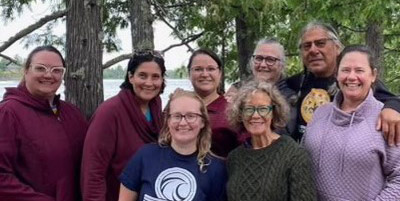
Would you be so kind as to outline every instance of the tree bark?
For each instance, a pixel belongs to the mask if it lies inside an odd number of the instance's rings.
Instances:
[[[379,76],[381,80],[383,80],[385,71],[383,64],[383,57],[384,45],[383,30],[380,23],[375,21],[370,21],[370,22],[367,26],[367,31],[365,37],[366,45],[371,49],[375,56],[377,61],[377,65],[379,72]]]
[[[131,28],[132,46],[133,50],[138,49],[154,49],[154,37],[152,24],[153,22],[153,16],[151,12],[151,8],[149,2],[146,0],[130,0],[130,16]]]
[[[90,118],[98,106],[103,100],[103,80],[102,57],[102,42],[103,36],[101,18],[101,8],[100,1],[92,0],[70,0],[69,3],[70,9],[67,15],[67,19],[66,26],[67,30],[66,39],[66,60],[67,72],[65,78],[65,95],[67,101],[79,107],[86,117]]]
[[[248,26],[244,15],[243,14],[235,18],[236,26],[236,40],[238,51],[238,56],[239,66],[240,80],[245,80],[251,75],[251,71],[249,66],[248,63],[255,45],[254,46],[255,37],[254,33],[250,30]]]

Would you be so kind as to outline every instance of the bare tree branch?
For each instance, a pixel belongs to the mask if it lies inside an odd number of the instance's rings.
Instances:
[[[175,44],[169,46],[163,50],[162,51],[163,54],[173,48],[178,47],[183,45],[187,45],[189,43],[194,41],[200,37],[205,33],[203,32],[201,32],[201,33],[190,36],[188,38],[184,39],[183,39],[181,43]]]
[[[154,0],[150,1],[150,2],[154,7],[156,11],[156,15],[169,27],[170,27],[178,38],[182,41],[184,41],[184,38],[175,27],[170,24],[164,17],[165,16],[167,16],[165,10],[163,10],[162,5],[161,7],[157,1],[158,0]],[[188,43],[184,44],[192,53],[194,50]]]
[[[103,64],[103,70],[108,68],[115,64],[120,62],[124,60],[130,59],[132,57],[132,53],[127,53],[129,54],[123,54],[116,57],[110,60]]]
[[[58,11],[46,16],[42,18],[38,21],[36,23],[32,24],[20,31],[18,33],[11,37],[0,46],[0,52],[2,52],[10,46],[15,42],[39,28],[48,22],[59,18],[65,16],[68,10],[61,10],[63,11]]]
[[[9,61],[9,63],[5,65],[10,65],[8,64],[13,63],[19,66],[22,66],[18,61],[6,55],[0,53],[0,57],[1,57]]]

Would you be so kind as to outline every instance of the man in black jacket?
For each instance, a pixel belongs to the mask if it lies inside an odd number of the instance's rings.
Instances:
[[[297,119],[288,123],[297,128],[291,135],[296,140],[301,140],[307,124],[311,119],[315,109],[321,105],[331,101],[333,97],[338,90],[335,77],[336,71],[336,58],[342,49],[342,45],[340,41],[337,33],[330,25],[319,22],[311,22],[304,27],[301,33],[299,43],[300,54],[304,67],[304,72],[293,76],[286,79],[286,85],[296,93],[295,100],[295,104]],[[383,131],[385,137],[390,145],[396,144],[400,146],[400,99],[388,91],[382,82],[378,80],[375,84],[374,96],[385,104],[384,108],[381,113],[376,128]]]

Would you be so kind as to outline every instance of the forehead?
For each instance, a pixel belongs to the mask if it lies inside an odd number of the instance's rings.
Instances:
[[[58,54],[54,52],[46,51],[39,51],[32,56],[31,63],[48,64],[48,65],[57,66],[61,66],[63,65],[61,57]]]
[[[174,113],[178,112],[183,113],[191,112],[200,113],[200,109],[201,105],[199,101],[196,99],[192,97],[186,96],[182,96],[174,99],[170,102],[170,106],[169,110],[170,113]]]
[[[282,53],[281,51],[281,47],[277,44],[262,44],[255,48],[254,54],[259,55],[268,56],[272,56],[280,58]]]
[[[161,70],[159,66],[156,62],[152,61],[147,61],[149,62],[144,62],[139,65],[135,72],[141,72],[150,73],[154,73],[161,74]]]
[[[357,52],[348,52],[350,53],[345,54],[340,62],[339,67],[364,67],[369,68],[370,66],[368,59],[368,57],[365,53]]]
[[[192,66],[198,66],[205,65],[209,66],[210,65],[214,66],[218,66],[217,62],[210,56],[206,54],[199,54],[195,56],[194,55],[192,62]]]
[[[271,100],[270,96],[266,93],[262,91],[258,90],[249,93],[244,101],[245,104],[258,105],[269,105],[271,104]]]
[[[302,42],[306,42],[310,41],[317,40],[325,38],[329,38],[327,31],[320,27],[315,27],[305,32],[302,37]]]

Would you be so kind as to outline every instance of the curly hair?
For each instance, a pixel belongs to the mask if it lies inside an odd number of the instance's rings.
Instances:
[[[194,99],[200,103],[200,109],[201,115],[204,125],[204,126],[200,131],[197,137],[197,142],[196,144],[198,153],[197,156],[198,165],[201,172],[206,172],[210,160],[206,158],[210,155],[215,155],[210,152],[211,144],[211,129],[208,115],[206,107],[202,99],[195,93],[190,91],[186,91],[178,88],[175,92],[170,95],[170,99],[165,108],[163,113],[164,115],[164,120],[163,125],[161,129],[159,138],[158,142],[160,146],[170,146],[172,140],[170,130],[168,124],[169,117],[168,116],[170,112],[171,106],[171,102],[181,97],[188,97]]]
[[[245,130],[243,123],[242,114],[242,109],[247,98],[249,97],[257,91],[262,92],[269,96],[271,100],[271,104],[274,105],[271,127],[272,130],[283,128],[285,127],[288,120],[289,111],[289,107],[287,103],[276,87],[271,84],[266,82],[250,81],[241,87],[238,92],[235,96],[231,105],[227,109],[228,120],[231,126],[235,127],[241,131]]]

